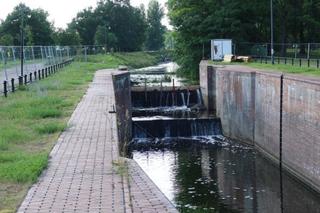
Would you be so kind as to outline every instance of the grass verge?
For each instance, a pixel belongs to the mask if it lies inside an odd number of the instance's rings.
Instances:
[[[81,99],[93,77],[96,70],[117,67],[125,61],[129,66],[144,66],[148,60],[148,64],[153,65],[157,62],[153,59],[147,60],[146,59],[142,53],[130,53],[117,56],[103,55],[92,57],[88,63],[80,62],[74,63],[58,73],[46,79],[27,86],[22,90],[8,96],[8,98],[0,97],[0,204],[0,212],[15,212],[17,208],[22,201],[28,189],[37,179],[41,173],[47,166],[49,153],[60,134],[67,126],[67,122],[77,104]],[[137,59],[133,64],[134,58],[144,57],[140,62]]]
[[[215,62],[211,62],[212,64],[219,65],[242,65],[247,66],[253,68],[270,71],[276,71],[285,73],[296,74],[312,77],[320,77],[320,69],[309,67],[311,68],[305,67],[293,66],[289,64],[273,64],[275,65],[269,64],[263,64],[255,62],[247,63],[233,63]]]
[[[302,67],[289,65],[281,64],[276,64],[274,65],[270,64],[252,63],[248,63],[244,65],[254,68],[266,70],[271,70],[278,71],[286,73],[297,74],[308,76],[320,76],[320,69],[314,68]]]

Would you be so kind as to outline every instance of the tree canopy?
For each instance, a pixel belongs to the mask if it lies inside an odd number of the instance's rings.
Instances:
[[[48,13],[41,9],[31,9],[24,4],[20,4],[14,8],[13,12],[9,14],[5,20],[0,23],[0,45],[20,45],[20,30],[23,21],[23,29],[25,37],[24,43],[30,45],[51,45],[55,44],[60,45],[101,45],[121,51],[133,51],[140,50],[145,46],[147,26],[149,26],[149,40],[151,40],[151,33],[153,41],[160,42],[158,46],[153,45],[150,49],[158,49],[163,46],[163,27],[160,22],[163,16],[163,12],[158,3],[154,0],[152,5],[156,6],[155,11],[149,17],[150,24],[147,25],[147,18],[143,7],[137,8],[130,5],[130,0],[99,0],[96,8],[89,7],[79,12],[75,18],[68,25],[67,29],[54,29],[53,24],[48,21]],[[154,22],[154,18],[159,20]],[[155,17],[156,14],[161,17]],[[159,37],[158,32],[162,34]],[[158,29],[153,26],[157,25]]]
[[[147,16],[146,20],[147,20],[146,41],[146,48],[149,50],[158,50],[164,47],[164,38],[165,28],[162,24],[161,22],[164,16],[164,12],[162,7],[161,6],[158,1],[154,0],[151,0],[148,7]]]
[[[178,61],[187,74],[196,77],[199,62],[203,56],[202,52],[204,47],[206,57],[209,53],[209,43],[210,39],[219,38],[226,38],[231,39],[235,42],[268,42],[270,38],[270,0],[227,0],[223,1],[219,0],[168,0],[169,16],[175,31],[175,54]],[[297,43],[320,42],[320,2],[309,0],[274,0],[275,43]],[[282,51],[284,54],[286,46],[282,45]]]
[[[41,9],[31,9],[22,3],[15,7],[12,13],[10,13],[0,26],[0,40],[6,40],[5,44],[11,43],[11,45],[20,45],[20,28],[23,21],[23,25],[25,34],[25,44],[31,45],[35,44],[40,45],[47,45],[53,43],[52,35],[53,31],[53,26],[48,20],[48,13]]]
[[[95,9],[89,8],[79,12],[77,16],[70,25],[72,27],[78,31],[83,44],[93,45],[98,43],[124,51],[132,51],[141,49],[143,43],[145,39],[145,23],[142,11],[138,8],[132,7],[128,0],[100,0]]]

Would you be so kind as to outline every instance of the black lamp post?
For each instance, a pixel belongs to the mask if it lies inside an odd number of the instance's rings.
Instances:
[[[21,18],[20,35],[20,45],[21,51],[20,51],[21,67],[21,72],[20,77],[23,78],[24,72],[24,44],[24,19],[23,15],[24,17],[23,11],[21,11]]]
[[[271,61],[273,65],[274,63],[274,22],[273,18],[274,20],[273,15],[273,0],[270,0],[270,4],[271,16]]]

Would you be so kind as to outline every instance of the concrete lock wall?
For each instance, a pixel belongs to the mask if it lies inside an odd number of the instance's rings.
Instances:
[[[283,112],[283,162],[289,169],[293,169],[298,176],[306,178],[314,187],[320,189],[320,80],[311,79],[288,75],[284,77],[284,89]]]
[[[215,70],[212,66],[208,66],[207,61],[202,61],[200,64],[200,73],[199,78],[200,76],[200,82],[202,82],[201,86],[201,90],[203,97],[204,104],[206,105],[208,110],[211,111],[215,112],[216,108],[216,90],[214,89],[216,85],[216,75]]]
[[[232,70],[226,72],[218,69],[216,71],[216,96],[217,116],[221,118],[223,130],[225,134],[232,138],[235,138],[242,141],[252,143],[254,140],[254,116],[255,96],[254,92],[255,78],[255,73],[249,72],[236,72]]]
[[[280,156],[280,133],[281,79],[282,74],[274,72],[261,71],[242,66],[230,66],[220,67],[211,65],[209,61],[202,61],[200,65],[200,83],[206,106],[216,112],[217,116],[221,118],[222,125],[224,134],[231,138],[253,144],[264,154],[275,162],[279,164]],[[320,84],[320,80],[307,78],[302,76],[283,75],[283,120],[282,129],[283,133],[282,150],[282,162],[284,167],[292,174],[302,180],[314,189],[320,192]],[[207,76],[212,76],[213,81],[208,81]]]
[[[127,144],[131,139],[132,137],[132,118],[131,93],[130,76],[129,72],[116,72],[112,74],[113,78],[113,83],[115,96],[115,100],[116,104],[115,108],[117,115],[118,135],[120,152],[124,152]]]
[[[254,123],[255,127],[254,136],[254,141],[259,150],[263,152],[267,155],[274,160],[279,159],[279,155],[280,147],[279,149],[280,127],[280,96],[281,74],[277,73],[260,72],[256,72],[255,97],[255,116]]]

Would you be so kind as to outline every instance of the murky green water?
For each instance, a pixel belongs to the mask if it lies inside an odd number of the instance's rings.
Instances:
[[[208,148],[190,147],[177,150],[133,152],[133,157],[154,182],[175,206],[182,212],[239,212],[276,213],[280,212],[293,213],[315,213],[320,212],[320,199],[319,195],[310,191],[301,184],[285,174],[283,176],[283,183],[281,191],[279,169],[267,160],[257,154],[251,149],[247,147],[234,144],[225,147],[215,148]]]

